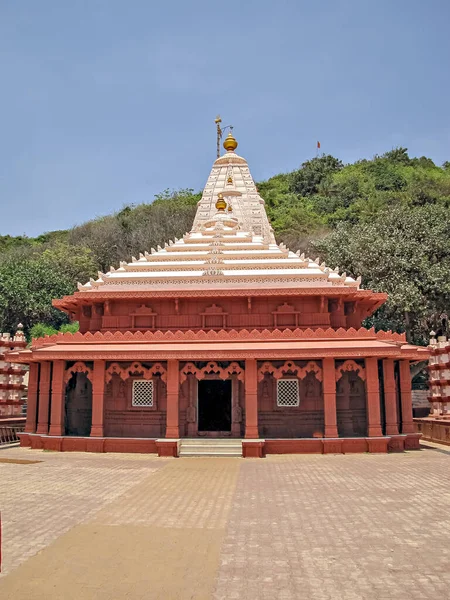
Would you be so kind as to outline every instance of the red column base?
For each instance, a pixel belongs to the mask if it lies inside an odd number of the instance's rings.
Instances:
[[[179,434],[179,427],[173,427],[167,426],[166,431],[166,433],[165,437],[168,438],[173,439],[177,439],[180,437]]]
[[[369,453],[387,453],[388,450],[389,438],[383,437],[370,437],[366,439]]]
[[[248,439],[259,439],[259,432],[257,427],[246,427],[245,434],[245,438]]]
[[[343,451],[343,439],[333,438],[335,439],[327,438],[323,438],[323,453],[325,454],[329,453],[336,454],[341,454]]]
[[[397,424],[387,424],[386,422],[386,435],[390,435],[394,436],[399,434],[398,428]]]
[[[382,437],[383,435],[382,431],[381,426],[377,425],[371,426],[370,424],[368,427],[368,436],[371,437]]]
[[[51,425],[48,434],[50,436],[61,436],[63,435],[62,426],[57,425],[53,425],[52,427]]]
[[[414,423],[412,422],[405,422],[407,423],[403,423],[401,427],[403,435],[404,434],[411,434],[415,433]]]
[[[156,445],[158,456],[163,457],[175,457],[175,458],[179,456],[179,439],[156,439]]]
[[[44,450],[55,451],[59,451],[59,453],[62,449],[62,443],[63,439],[62,437],[58,437],[52,436],[54,437],[46,436],[48,437],[43,437],[42,442],[42,446]]]
[[[104,435],[104,429],[102,425],[92,425],[90,435],[90,437],[103,437]]]
[[[325,438],[338,438],[338,431],[336,426],[332,426],[334,427],[325,427]]]
[[[389,452],[403,452],[405,448],[405,444],[406,436],[404,435],[392,435],[389,441],[388,448]]]
[[[243,440],[242,445],[242,456],[245,458],[263,458],[265,455],[264,448],[265,444],[265,440],[261,440],[257,439],[259,440],[249,441]]]
[[[408,433],[407,435],[406,433],[405,446],[405,450],[419,450],[420,448],[420,439],[423,435],[420,433]]]
[[[21,447],[29,447],[31,446],[30,435],[27,435],[27,432],[22,432],[24,433],[19,433],[17,434],[19,438]]]

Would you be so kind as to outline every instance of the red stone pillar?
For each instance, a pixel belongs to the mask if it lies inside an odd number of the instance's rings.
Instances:
[[[378,364],[376,358],[365,358],[366,376],[367,415],[368,425],[368,437],[375,437],[382,436],[380,409],[380,399],[378,373]]]
[[[171,359],[167,361],[167,415],[166,438],[179,439],[179,361],[177,360]]]
[[[64,375],[65,361],[57,360],[53,362],[51,393],[51,411],[49,435],[55,436],[59,436],[63,435],[64,421],[65,381],[64,383]]]
[[[105,360],[95,360],[94,362],[92,388],[92,423],[90,437],[103,437],[104,433],[104,402],[105,380]]]
[[[402,434],[414,433],[413,415],[412,408],[412,397],[411,384],[410,365],[408,360],[399,360],[400,374],[400,386],[401,398],[402,420]]]
[[[27,400],[27,415],[26,420],[25,433],[36,433],[37,419],[38,391],[39,367],[39,363],[31,363],[29,371],[28,391]]]
[[[396,395],[396,388],[394,372],[394,363],[393,359],[383,359],[383,371],[384,393],[386,427],[386,435],[397,435],[398,433],[397,400]]]
[[[40,368],[39,397],[38,410],[38,420],[37,433],[42,434],[48,434],[49,424],[49,413],[50,391],[50,385],[51,363],[47,361],[42,361]]]
[[[324,411],[325,437],[330,438],[338,438],[336,403],[336,381],[335,362],[334,358],[324,358],[322,362],[323,366],[323,387]]]
[[[255,439],[259,438],[258,423],[257,375],[257,363],[256,359],[246,359],[245,364],[245,438],[250,439]]]

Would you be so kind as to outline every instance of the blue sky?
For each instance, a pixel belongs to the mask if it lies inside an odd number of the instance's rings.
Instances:
[[[164,188],[203,187],[215,155],[215,114],[234,125],[240,153],[247,158],[256,181],[293,169],[315,154],[316,141],[320,139],[322,150],[347,162],[381,153],[399,145],[408,147],[411,155],[427,155],[439,164],[450,159],[449,97],[450,93],[450,2],[446,0],[229,0],[225,2],[165,0],[0,0],[0,202],[0,234],[37,235],[45,231],[69,227],[132,203],[148,202]]]

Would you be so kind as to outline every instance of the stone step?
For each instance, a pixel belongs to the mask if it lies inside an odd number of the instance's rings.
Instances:
[[[179,453],[180,457],[187,456],[229,456],[242,457],[242,441],[238,439],[210,439],[196,439],[181,439]]]
[[[181,445],[180,450],[204,452],[205,451],[242,451],[242,443],[237,445],[193,445],[185,446]]]
[[[242,440],[237,438],[181,438],[181,444],[186,446],[191,445],[217,445],[241,445]]]
[[[204,452],[200,453],[193,451],[186,451],[182,452],[180,451],[179,457],[242,457],[242,452],[223,452],[219,453],[214,451],[208,452]]]
[[[204,450],[186,450],[180,449],[180,457],[187,456],[242,456],[242,449],[224,450],[226,449],[218,450],[215,448],[207,448]]]

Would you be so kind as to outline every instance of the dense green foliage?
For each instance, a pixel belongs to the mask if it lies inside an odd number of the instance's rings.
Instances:
[[[377,329],[390,329],[407,332],[408,339],[425,344],[428,332],[432,329],[440,329],[449,307],[450,290],[450,211],[446,206],[426,205],[408,210],[398,206],[383,209],[371,219],[360,223],[356,226],[343,221],[327,236],[313,245],[319,254],[351,275],[361,274],[366,288],[387,292],[389,296],[388,302],[377,311],[370,321]]]
[[[40,322],[32,326],[30,330],[30,337],[35,339],[38,338],[53,335],[57,333],[67,333],[65,332],[76,333],[79,329],[79,323],[77,322],[69,323],[61,325],[59,329],[45,323]]]
[[[380,156],[346,165],[333,156],[323,155],[307,161],[295,172],[278,175],[257,185],[278,239],[294,250],[300,249],[317,253],[332,267],[338,266],[353,276],[362,275],[364,287],[389,292],[389,300],[367,324],[406,332],[412,341],[425,343],[430,328],[445,329],[450,295],[450,162],[437,167],[429,157],[410,158],[405,148],[397,148]],[[27,333],[37,322],[58,329],[67,321],[65,315],[51,307],[51,298],[74,292],[77,280],[83,282],[123,260],[181,235],[190,229],[200,195],[187,188],[176,192],[164,191],[150,204],[127,207],[115,214],[95,219],[71,230],[50,232],[35,238],[0,236],[0,331],[13,330],[18,321],[23,321]]]

